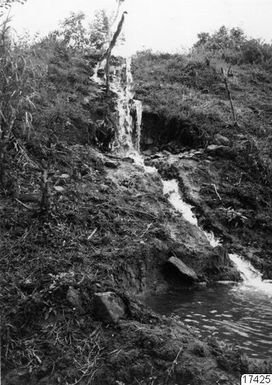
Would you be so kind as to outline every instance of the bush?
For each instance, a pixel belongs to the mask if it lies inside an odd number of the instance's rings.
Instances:
[[[223,26],[216,31],[211,35],[208,33],[203,32],[198,35],[198,40],[192,49],[197,52],[201,51],[205,52],[206,56],[212,55],[214,57],[218,56],[218,57],[223,59],[232,64],[259,64],[264,65],[272,60],[272,44],[263,43],[260,39],[249,39],[240,28],[233,28],[230,30]]]

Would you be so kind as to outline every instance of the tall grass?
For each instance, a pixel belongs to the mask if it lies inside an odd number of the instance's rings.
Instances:
[[[6,18],[0,26],[0,128],[0,184],[4,189],[8,183],[7,168],[10,159],[10,155],[17,144],[17,140],[23,136],[29,137],[33,129],[32,120],[32,111],[36,108],[32,98],[34,89],[30,74],[30,70],[27,59],[23,53],[13,45],[10,33],[10,19]]]

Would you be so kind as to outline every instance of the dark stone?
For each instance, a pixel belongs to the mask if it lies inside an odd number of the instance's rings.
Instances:
[[[125,306],[121,298],[116,295],[115,293],[111,292],[106,292],[102,293],[96,293],[93,300],[95,316],[99,320],[113,323],[117,323],[120,319],[125,317]]]
[[[66,297],[68,301],[72,306],[81,310],[82,310],[82,305],[79,291],[73,287],[71,286],[70,286],[67,292],[67,293]]]
[[[105,161],[104,165],[109,168],[115,169],[118,168],[118,162],[110,161]]]
[[[193,269],[189,267],[179,259],[175,257],[171,257],[167,262],[169,264],[170,264],[176,268],[179,272],[181,274],[187,278],[188,279],[193,281],[197,281],[198,279],[197,275]]]
[[[214,156],[216,156],[224,158],[231,159],[235,157],[235,153],[231,147],[222,145],[210,144],[206,149],[209,155]]]

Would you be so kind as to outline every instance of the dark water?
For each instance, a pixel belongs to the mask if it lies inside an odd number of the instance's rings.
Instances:
[[[201,337],[213,336],[225,342],[240,346],[247,355],[254,358],[269,359],[272,355],[272,298],[263,293],[246,290],[241,290],[239,286],[218,284],[212,288],[199,288],[195,289],[187,288],[158,295],[153,295],[146,298],[145,302],[157,313],[167,315],[174,314],[179,315],[182,320],[188,325],[195,328]]]

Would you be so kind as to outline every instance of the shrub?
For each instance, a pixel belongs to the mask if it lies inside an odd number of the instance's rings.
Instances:
[[[263,43],[260,39],[249,39],[240,28],[233,28],[229,30],[223,25],[218,31],[216,31],[211,35],[208,33],[203,32],[198,35],[198,40],[193,47],[193,51],[205,53],[206,56],[212,55],[213,57],[217,56],[233,64],[264,64],[272,60],[272,44]]]

